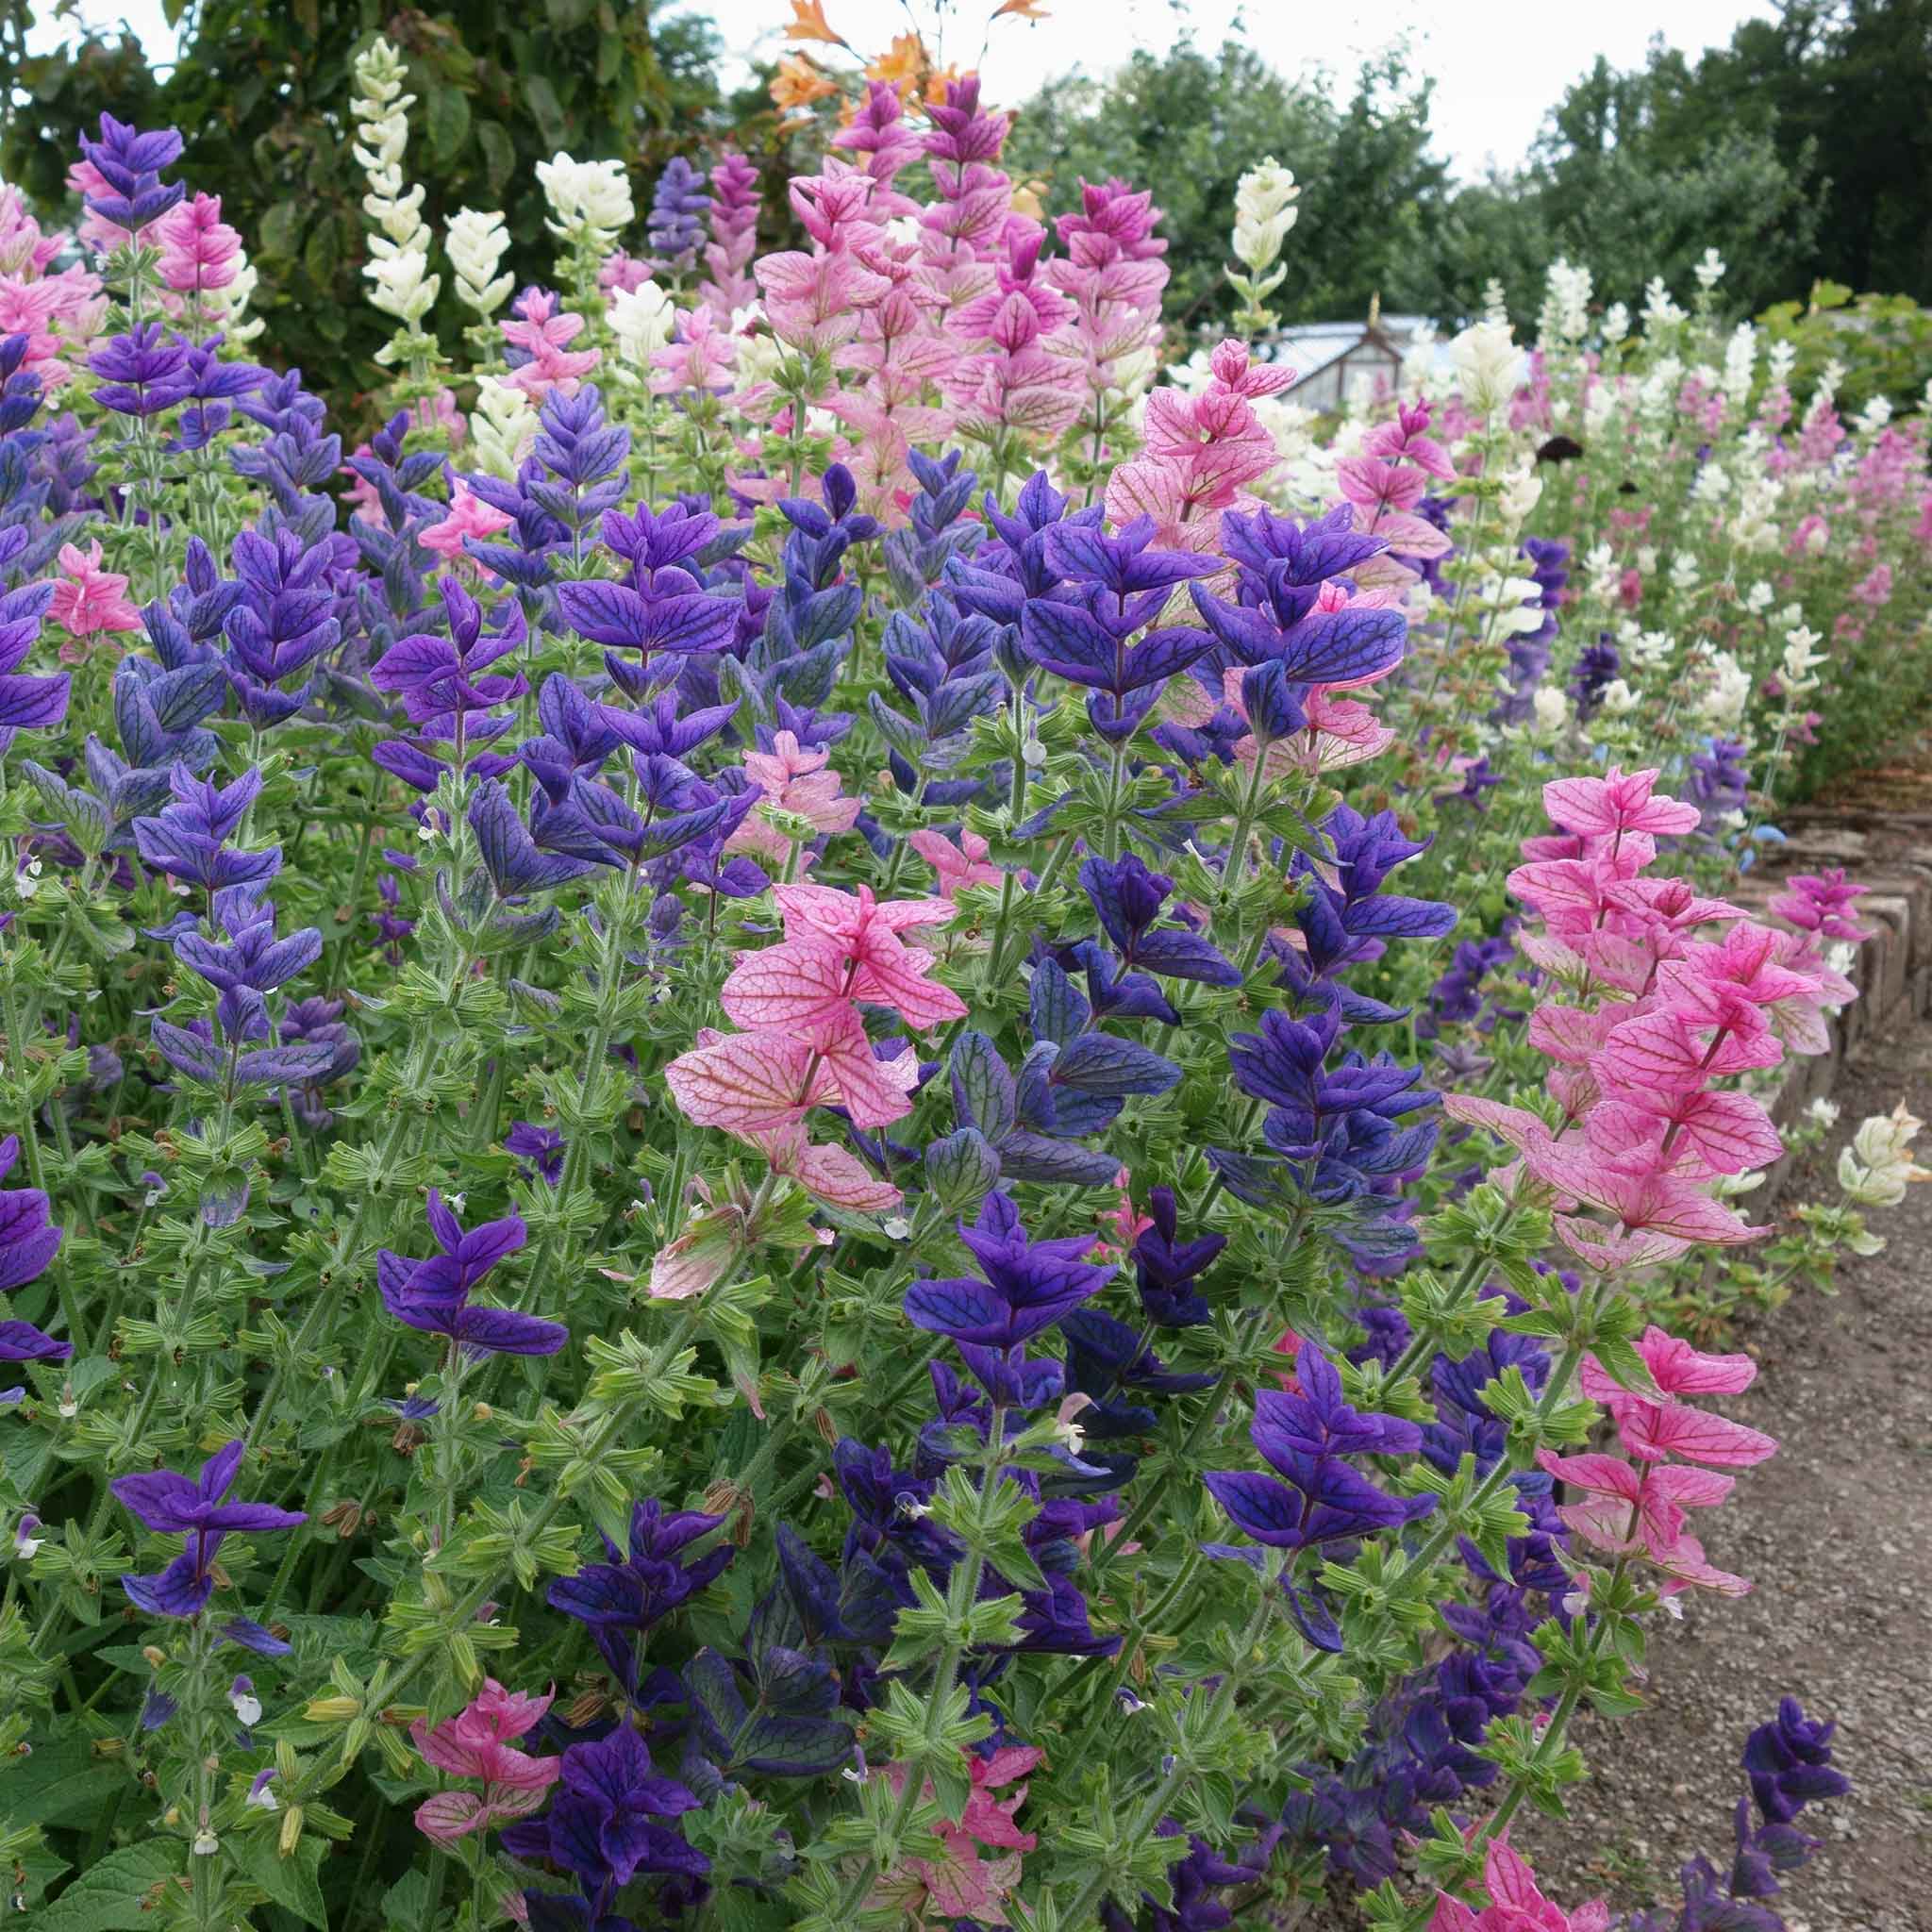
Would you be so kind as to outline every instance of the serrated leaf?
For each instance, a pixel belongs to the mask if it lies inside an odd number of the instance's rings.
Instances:
[[[183,1844],[176,1839],[151,1839],[111,1853],[85,1869],[55,1900],[35,1912],[36,1932],[141,1932],[155,1922],[151,1891],[180,1874]]]

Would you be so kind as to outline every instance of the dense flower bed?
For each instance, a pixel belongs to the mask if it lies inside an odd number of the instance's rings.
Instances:
[[[512,293],[500,216],[464,209],[440,242],[421,223],[401,63],[377,42],[358,67],[373,300],[392,318],[391,421],[346,457],[324,400],[253,361],[242,241],[172,175],[179,141],[107,122],[75,168],[76,238],[0,193],[0,702],[5,1147],[0,1501],[11,1526],[0,1642],[0,1814],[22,1903],[66,1928],[153,1924],[1215,1927],[1287,1894],[1353,1884],[1378,1926],[1577,1928],[1508,1843],[1509,1821],[1583,1776],[1572,1718],[1623,1713],[1658,1607],[1750,1587],[1709,1562],[1690,1525],[1776,1445],[1720,1413],[1755,1367],[1649,1321],[1692,1276],[1772,1292],[1874,1241],[1861,1218],[1915,1178],[1908,1114],[1866,1124],[1836,1202],[1807,1205],[1758,1264],[1740,1199],[1781,1144],[1763,1100],[1786,1055],[1824,1049],[1857,927],[1853,883],[1801,877],[1754,915],[1737,887],[1808,754],[1858,743],[1871,691],[1924,677],[1928,494],[1923,422],[1840,421],[1717,314],[1718,263],[1688,314],[1657,290],[1637,336],[1560,263],[1530,357],[1493,316],[1321,425],[1241,338],[1156,375],[1164,249],[1150,194],[1109,181],[1048,224],[1021,211],[974,80],[922,105],[873,84],[819,174],[785,185],[811,248],[753,258],[761,182],[742,156],[667,172],[642,230],[615,162],[547,163],[558,286]],[[1681,1925],[1769,1925],[1803,1805],[1843,1790],[1824,1726],[1790,1703],[1748,1742],[1735,1858],[1688,1869]],[[1244,182],[1235,239],[1242,327],[1262,331],[1293,219],[1293,179],[1270,162]],[[458,367],[430,327],[444,274],[475,322]]]

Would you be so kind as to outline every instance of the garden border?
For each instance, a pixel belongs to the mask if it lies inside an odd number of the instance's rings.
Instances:
[[[1857,950],[1847,974],[1858,988],[1858,999],[1832,1021],[1830,1048],[1822,1055],[1787,1058],[1783,1081],[1770,1108],[1780,1128],[1788,1128],[1813,1100],[1831,1097],[1847,1057],[1868,1037],[1884,1035],[1899,1020],[1910,1021],[1932,1013],[1932,812],[1889,813],[1874,808],[1798,807],[1781,814],[1790,834],[1772,866],[1740,881],[1726,895],[1758,914],[1790,873],[1841,866],[1865,891],[1854,913],[1872,934]],[[1767,1199],[1780,1197],[1797,1156],[1787,1151],[1768,1173]],[[1871,849],[1879,833],[1887,845],[1904,848],[1874,860]]]

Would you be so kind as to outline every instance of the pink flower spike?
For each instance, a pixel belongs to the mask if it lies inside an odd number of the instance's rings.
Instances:
[[[1428,1932],[1605,1932],[1609,1923],[1607,1909],[1601,1901],[1591,1902],[1568,1915],[1542,1894],[1528,1865],[1504,1836],[1491,1840],[1486,1847],[1484,1883],[1491,1903],[1479,1913],[1441,1891]]]
[[[1750,1357],[1740,1354],[1718,1356],[1702,1353],[1682,1340],[1651,1324],[1636,1345],[1658,1390],[1667,1395],[1733,1393],[1749,1389],[1758,1370]],[[1582,1391],[1597,1401],[1624,1392],[1605,1373],[1593,1355],[1586,1357],[1581,1374]]]
[[[1701,1463],[1735,1467],[1750,1466],[1769,1458],[1779,1447],[1775,1438],[1697,1407],[1626,1396],[1609,1404],[1626,1450],[1635,1457],[1657,1461],[1672,1456]]]
[[[917,854],[933,867],[938,876],[938,894],[952,903],[961,887],[999,884],[1006,874],[988,859],[989,841],[975,833],[962,829],[958,845],[935,830],[919,829],[909,835],[908,843]]]
[[[140,613],[126,596],[128,577],[102,569],[103,548],[97,540],[84,553],[73,544],[60,546],[58,564],[66,576],[57,583],[48,609],[48,618],[76,637],[134,631],[140,627]]]
[[[540,1721],[554,1700],[551,1692],[538,1698],[509,1691],[491,1678],[467,1708],[431,1729],[421,1718],[410,1726],[411,1739],[426,1764],[449,1774],[483,1781],[483,1792],[447,1791],[431,1796],[414,1813],[417,1827],[438,1843],[446,1843],[476,1831],[531,1814],[543,1805],[549,1788],[562,1773],[560,1757],[534,1757],[512,1748],[508,1740],[524,1735]]]
[[[1552,781],[1543,787],[1544,806],[1552,821],[1568,830],[1586,835],[1607,836],[1633,831],[1656,835],[1678,835],[1695,830],[1701,821],[1697,807],[1664,796],[1654,796],[1652,789],[1660,773],[1655,769],[1626,774],[1613,765],[1603,778],[1589,776]]]
[[[464,478],[457,476],[445,518],[417,532],[419,542],[452,563],[465,555],[463,546],[465,538],[485,540],[510,526],[512,517],[477,498]]]

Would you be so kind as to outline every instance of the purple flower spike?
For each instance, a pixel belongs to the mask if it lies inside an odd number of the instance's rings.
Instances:
[[[524,1245],[528,1230],[516,1213],[466,1233],[437,1190],[430,1191],[428,1206],[430,1227],[443,1252],[424,1261],[411,1261],[385,1249],[377,1252],[378,1291],[389,1312],[408,1326],[444,1336],[472,1352],[545,1355],[558,1353],[570,1337],[564,1325],[508,1309],[470,1306],[469,1296],[499,1261]]]
[[[181,1618],[196,1615],[205,1607],[214,1589],[212,1565],[225,1536],[235,1531],[265,1532],[292,1528],[307,1521],[306,1514],[258,1504],[225,1502],[243,1456],[243,1442],[234,1440],[205,1463],[195,1479],[165,1470],[117,1478],[109,1485],[117,1498],[149,1531],[187,1535],[189,1541],[181,1556],[155,1576],[123,1575],[122,1583],[132,1602],[151,1614]]]
[[[0,1192],[0,1293],[11,1292],[38,1278],[52,1260],[63,1239],[63,1227],[50,1223],[48,1196],[41,1191],[32,1189]],[[74,1353],[71,1342],[51,1338],[28,1322],[0,1319],[0,1361],[46,1361],[66,1359]],[[0,1142],[0,1179],[10,1172],[18,1157],[19,1138],[9,1135]]]
[[[1083,1257],[1093,1246],[1091,1234],[1032,1242],[1020,1223],[1015,1204],[1005,1193],[990,1193],[976,1225],[958,1228],[960,1238],[979,1261],[986,1279],[965,1278],[914,1282],[904,1304],[909,1319],[920,1327],[986,1348],[1010,1350],[1057,1322],[1108,1284],[1111,1271],[1084,1263]]]
[[[1304,1347],[1294,1364],[1303,1393],[1264,1391],[1257,1395],[1250,1440],[1283,1480],[1246,1471],[1208,1473],[1206,1486],[1239,1526],[1257,1541],[1293,1550],[1359,1537],[1414,1521],[1435,1507],[1434,1495],[1399,1499],[1377,1488],[1341,1457],[1362,1454],[1410,1454],[1423,1441],[1418,1425],[1393,1418],[1358,1412],[1343,1400],[1340,1374],[1318,1347]]]

